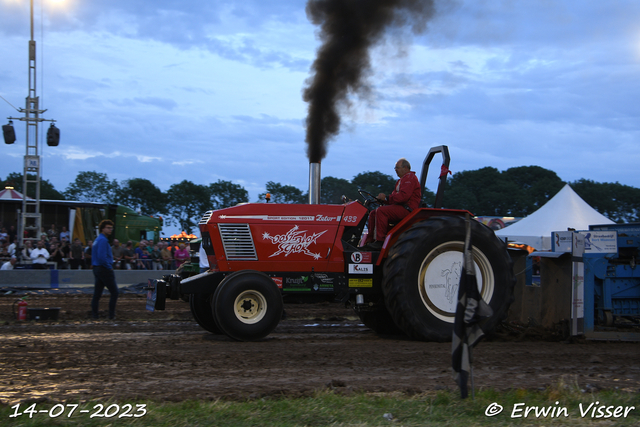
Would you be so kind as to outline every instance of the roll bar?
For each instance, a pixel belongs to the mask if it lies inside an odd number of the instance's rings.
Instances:
[[[422,191],[422,203],[425,203],[424,198],[424,193],[429,166],[436,153],[441,153],[443,158],[443,162],[439,178],[439,182],[434,203],[434,208],[441,208],[444,189],[444,185],[446,180],[450,159],[448,148],[445,144],[440,146],[432,147],[429,151],[423,163],[420,179],[420,187]]]

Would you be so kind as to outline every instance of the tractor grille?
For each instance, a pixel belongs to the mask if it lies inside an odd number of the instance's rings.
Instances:
[[[206,224],[207,224],[209,220],[213,213],[213,210],[209,211],[208,211],[204,214],[199,223],[199,225]]]
[[[252,260],[258,260],[257,255],[250,228],[248,224],[218,224],[221,237],[227,260],[231,261]]]

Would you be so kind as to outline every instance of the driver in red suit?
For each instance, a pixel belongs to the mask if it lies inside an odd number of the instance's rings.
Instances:
[[[397,161],[395,168],[396,173],[399,178],[392,193],[388,196],[381,192],[377,197],[381,202],[386,204],[372,211],[369,215],[367,244],[362,248],[366,250],[380,250],[389,228],[389,223],[397,223],[405,217],[412,211],[418,208],[421,200],[421,190],[419,181],[414,172],[411,171],[410,163],[406,159],[402,158]]]

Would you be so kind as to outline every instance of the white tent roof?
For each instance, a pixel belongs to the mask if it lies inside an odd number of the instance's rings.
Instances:
[[[580,230],[588,230],[589,225],[604,224],[610,224],[615,223],[595,210],[576,194],[568,184],[543,206],[530,215],[511,225],[495,232],[501,239],[507,238],[512,241],[526,244],[540,250],[551,250],[551,231],[565,231],[569,228]]]

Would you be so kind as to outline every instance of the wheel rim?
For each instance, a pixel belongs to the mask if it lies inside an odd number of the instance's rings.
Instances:
[[[436,318],[453,324],[458,297],[458,291],[463,262],[464,242],[460,241],[450,241],[442,244],[431,250],[424,259],[420,268],[418,279],[418,284],[420,295],[425,306]],[[473,246],[473,258],[477,283],[480,294],[484,301],[490,303],[494,290],[495,282],[490,262],[484,254],[477,248]]]
[[[234,305],[234,312],[236,316],[242,323],[249,324],[255,324],[264,318],[267,308],[267,302],[264,296],[259,292],[252,290],[242,292],[235,300]]]

